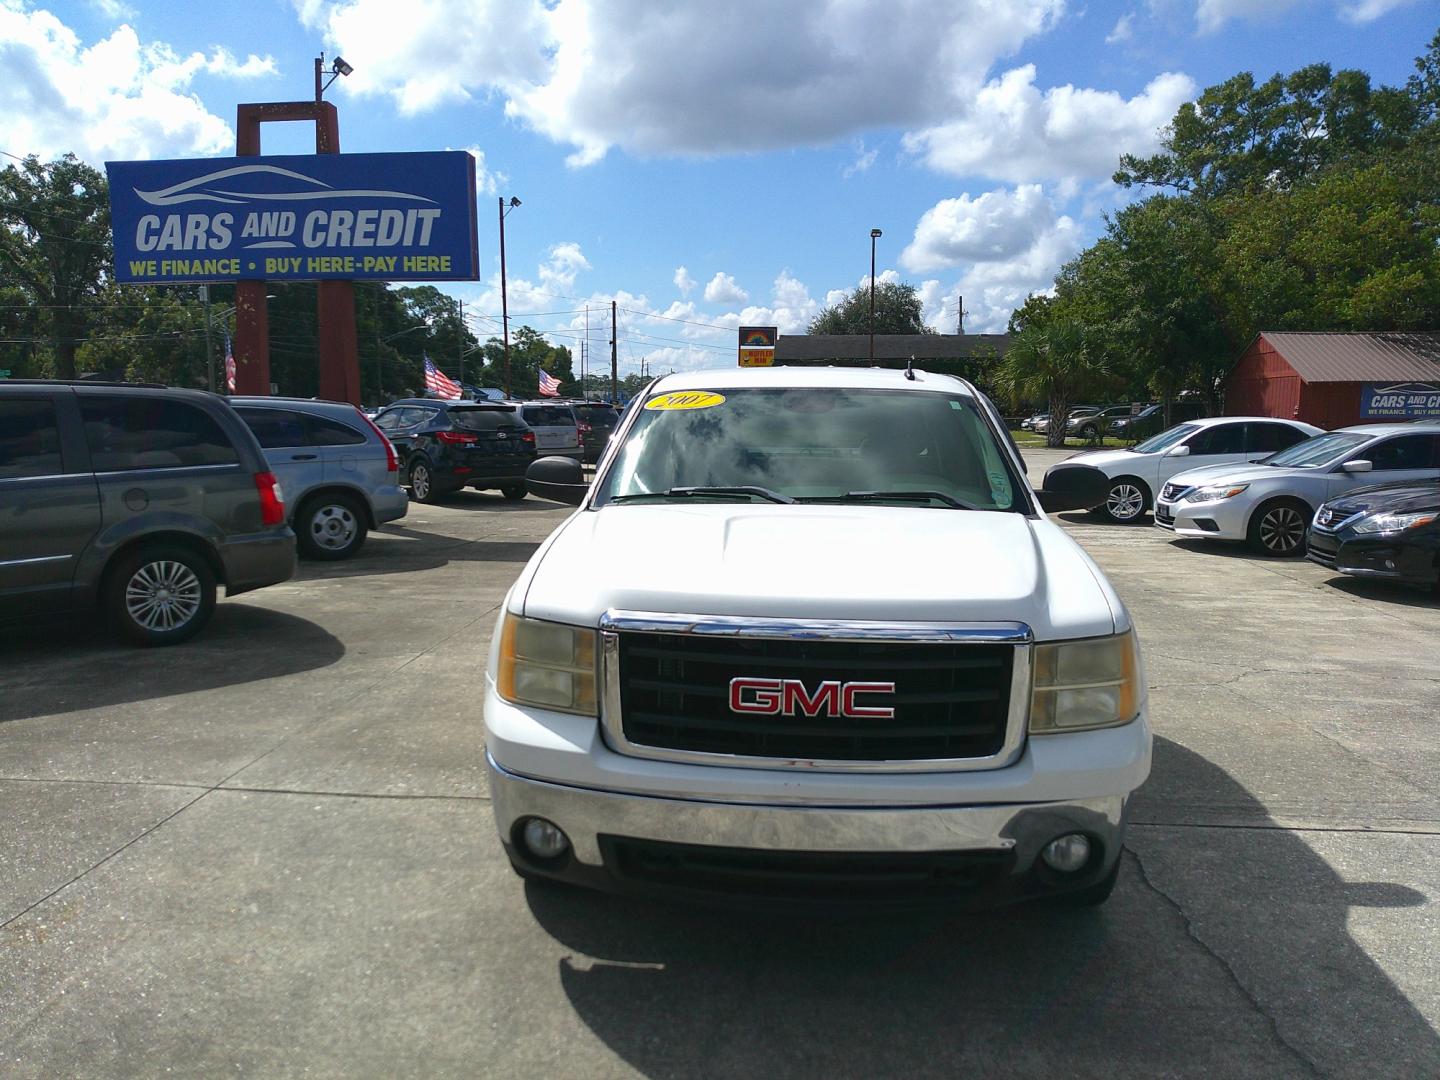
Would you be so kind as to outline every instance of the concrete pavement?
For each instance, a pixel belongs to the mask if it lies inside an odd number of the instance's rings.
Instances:
[[[1427,1076],[1439,1074],[1440,746],[1433,729],[1440,654],[1436,604],[1427,596],[1336,579],[1310,563],[1276,563],[1175,543],[1151,527],[1103,526],[1080,514],[1061,518],[1104,567],[1133,611],[1145,648],[1157,740],[1155,774],[1137,799],[1121,885],[1099,913],[1017,909],[979,916],[778,918],[680,909],[522,884],[506,866],[488,812],[478,709],[485,654],[497,606],[515,573],[565,511],[471,492],[379,532],[356,562],[306,566],[295,582],[220,604],[212,628],[188,646],[148,653],[115,645],[93,628],[0,631],[0,1073],[24,1077],[235,1074],[249,1076],[870,1076],[887,1074],[1044,1076]]]

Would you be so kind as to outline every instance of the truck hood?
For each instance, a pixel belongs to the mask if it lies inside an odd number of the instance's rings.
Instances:
[[[613,506],[575,513],[537,553],[511,593],[510,607],[532,617],[595,626],[606,609],[654,612],[807,619],[883,621],[1025,622],[1042,638],[1107,634],[1127,615],[1087,555],[1052,522],[1015,513],[970,512],[936,508],[691,504]]]

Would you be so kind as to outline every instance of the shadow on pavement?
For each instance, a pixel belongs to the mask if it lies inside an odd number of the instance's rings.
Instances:
[[[1143,848],[1166,845],[1183,869],[1190,857],[1181,845],[1218,845],[1206,874],[1175,890],[1168,860],[1162,874],[1127,851],[1119,889],[1105,908],[1082,913],[1027,906],[982,914],[862,914],[808,918],[651,904],[564,888],[527,884],[530,911],[548,933],[581,955],[562,960],[557,978],[577,1014],[621,1059],[646,1075],[856,1076],[908,1075],[1159,1076],[1419,1075],[1440,1058],[1440,1037],[1346,931],[1351,906],[1405,907],[1425,902],[1416,891],[1390,883],[1347,884],[1297,836],[1276,829],[1185,830],[1192,838],[1148,831]],[[1262,821],[1260,805],[1224,772],[1184,747],[1162,743],[1148,791],[1151,805],[1164,805],[1167,789],[1205,787],[1215,799],[1249,804]],[[1160,887],[1182,893],[1183,910]],[[1226,942],[1217,954],[1210,936]]]
[[[1422,608],[1440,608],[1440,590],[1430,587],[1346,576],[1338,576],[1328,580],[1326,584],[1338,591],[1359,598],[1392,604]]]
[[[329,666],[344,657],[345,645],[318,625],[296,616],[259,607],[218,602],[211,623],[192,640],[172,647],[145,649],[118,643],[95,617],[88,623],[56,621],[32,627],[0,627],[0,722],[113,705],[259,681]]]
[[[412,529],[402,524],[388,524],[373,532],[359,555],[349,560],[328,563],[305,560],[300,561],[296,579],[302,581],[415,572],[439,568],[453,562],[481,562],[525,564],[539,546],[539,541],[501,541],[463,538]]]

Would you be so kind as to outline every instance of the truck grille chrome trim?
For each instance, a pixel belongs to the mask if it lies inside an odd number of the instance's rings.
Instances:
[[[609,611],[601,619],[603,732],[613,750],[631,756],[699,764],[821,771],[972,771],[1005,767],[1018,757],[1025,739],[1031,690],[1032,631],[1022,623],[945,624],[772,619]],[[910,715],[861,722],[811,713],[799,717],[719,716],[716,700],[731,676],[749,674],[748,667],[795,669],[793,674],[813,681],[824,677],[889,679],[917,671],[927,675],[949,672],[977,672],[963,684],[901,686],[893,704]],[[678,672],[667,678],[654,670],[621,679],[624,655],[656,665],[692,663],[719,669],[701,684]],[[648,708],[633,709],[627,724],[626,699],[645,694]],[[953,708],[974,708],[975,714],[956,720]],[[833,659],[807,655],[816,651],[837,653]],[[661,708],[665,693],[679,708]],[[755,647],[768,640],[772,651]],[[832,647],[854,644],[852,652]],[[786,658],[770,653],[804,653]]]

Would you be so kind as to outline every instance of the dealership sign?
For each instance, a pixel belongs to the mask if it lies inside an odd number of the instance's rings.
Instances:
[[[1440,383],[1407,382],[1388,384],[1369,383],[1362,384],[1361,415],[1362,419],[1391,420],[1404,420],[1428,418],[1440,419]]]
[[[479,271],[474,160],[467,151],[417,153],[348,154],[107,163],[117,280],[126,283],[221,282],[233,280],[476,280]]]

